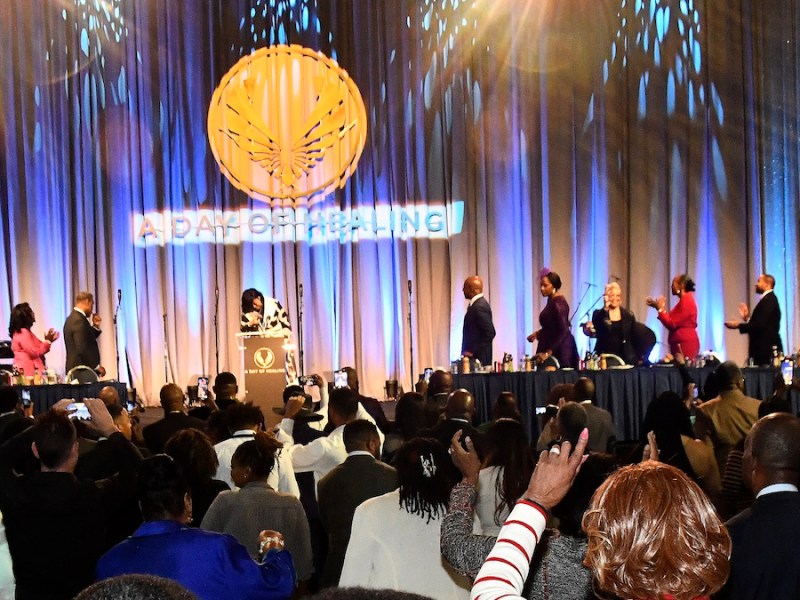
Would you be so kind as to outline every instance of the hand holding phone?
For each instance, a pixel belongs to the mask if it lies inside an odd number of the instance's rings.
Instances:
[[[203,402],[208,399],[209,393],[208,394],[209,386],[209,378],[201,376],[197,380],[197,396],[199,401]]]
[[[347,372],[343,369],[335,371],[334,376],[334,388],[344,388],[348,387]]]

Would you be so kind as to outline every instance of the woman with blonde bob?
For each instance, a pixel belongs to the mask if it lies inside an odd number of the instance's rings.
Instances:
[[[607,479],[595,494],[583,520],[583,526],[588,538],[588,548],[584,564],[592,570],[599,589],[617,597],[634,599],[669,598],[684,600],[706,598],[720,589],[728,578],[731,543],[729,535],[704,492],[682,471],[664,463],[649,461],[622,468]]]
[[[720,589],[728,577],[731,542],[727,531],[701,489],[678,469],[655,461],[647,461],[642,464],[625,467],[612,474],[595,493],[582,524],[588,538],[588,547],[584,564],[592,570],[597,592],[615,597],[636,600],[703,600]],[[573,453],[568,442],[542,453],[525,495],[520,499],[499,534],[498,540],[477,576],[470,597],[482,600],[519,598],[530,568],[530,559],[545,527],[548,511],[560,501],[569,489],[580,466],[588,440],[588,431],[584,430]]]

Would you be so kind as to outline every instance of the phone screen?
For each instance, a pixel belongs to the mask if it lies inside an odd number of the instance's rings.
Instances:
[[[793,377],[793,365],[791,361],[784,361],[781,366],[781,370],[784,382],[787,386],[791,385]]]
[[[431,375],[433,374],[433,369],[431,368],[426,368],[424,371],[424,377],[425,383],[429,383]]]
[[[347,376],[347,372],[343,370],[339,370],[334,373],[334,388],[344,388],[348,387]]]
[[[76,411],[70,413],[69,416],[70,419],[84,420],[90,420],[91,416],[84,402],[79,402],[68,404],[67,411]]]
[[[32,403],[30,395],[30,390],[26,389],[23,389],[21,393],[22,403],[24,408],[30,407]]]
[[[208,397],[209,377],[198,377],[197,384],[197,396],[199,401],[205,401]]]

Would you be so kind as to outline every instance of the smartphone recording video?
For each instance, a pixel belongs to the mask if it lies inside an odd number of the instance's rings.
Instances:
[[[334,388],[344,388],[348,387],[347,376],[347,372],[343,369],[341,370],[335,371],[334,376]]]
[[[200,402],[204,401],[208,399],[209,382],[209,378],[200,376],[197,380],[197,397]]]
[[[90,420],[91,416],[87,407],[84,402],[75,402],[77,403],[72,403],[67,406],[67,410],[69,413],[69,418],[76,420]]]

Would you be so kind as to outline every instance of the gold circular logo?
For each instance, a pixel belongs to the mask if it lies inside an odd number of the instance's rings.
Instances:
[[[272,203],[276,199],[283,205],[290,205],[301,199],[326,194],[344,184],[354,171],[365,145],[367,126],[366,110],[359,90],[347,73],[335,61],[316,51],[296,45],[280,45],[261,49],[237,62],[222,79],[213,95],[208,114],[208,134],[212,152],[222,172],[234,186],[256,199]]]
[[[273,351],[263,346],[254,353],[254,361],[257,367],[263,369],[270,369],[273,365],[275,361],[275,357]]]

